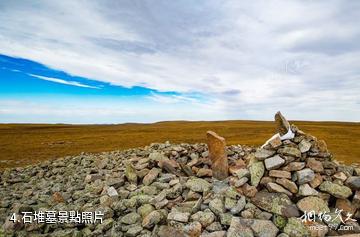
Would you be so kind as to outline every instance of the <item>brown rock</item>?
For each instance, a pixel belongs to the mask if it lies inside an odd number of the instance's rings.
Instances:
[[[267,183],[266,186],[267,188],[270,192],[283,193],[289,196],[292,196],[292,193],[287,190],[278,184],[270,182],[271,183]]]
[[[342,181],[343,182],[348,178],[345,173],[341,172],[338,172],[334,174],[333,177]]]
[[[262,178],[260,182],[261,185],[265,185],[270,182],[273,182],[274,180],[274,178],[266,176]]]
[[[275,121],[277,128],[278,133],[282,136],[286,134],[288,131],[290,127],[290,125],[289,123],[281,113],[280,111],[275,114]]]
[[[317,159],[312,158],[308,158],[307,161],[307,167],[311,168],[313,171],[318,172],[323,172],[324,170],[324,168],[321,162],[316,160]]]
[[[187,236],[182,230],[169,226],[163,225],[159,227],[158,236],[161,237],[183,237]]]
[[[157,177],[160,172],[160,170],[156,168],[152,168],[149,172],[143,179],[143,184],[146,185],[150,185]]]
[[[291,179],[291,173],[287,171],[277,170],[270,170],[269,172],[269,176],[279,178],[284,178]]]
[[[52,198],[53,202],[58,203],[60,203],[65,202],[65,201],[62,195],[60,195],[62,194],[58,192],[54,192],[52,196]]]
[[[212,165],[213,177],[217,179],[222,180],[228,177],[228,162],[226,150],[226,146],[225,139],[222,137],[218,136],[215,132],[209,131],[207,133],[207,143],[209,150],[209,156],[212,162]]]
[[[277,180],[276,178],[276,183],[280,184],[281,185],[287,189],[291,192],[293,193],[297,193],[298,192],[298,188],[296,184],[293,182],[287,179],[283,178],[278,178]]]
[[[246,165],[244,161],[245,160],[239,159],[234,162],[236,163],[233,163],[233,164],[229,166],[229,171],[232,175],[236,176],[236,173],[240,170],[247,167],[246,166]]]
[[[354,196],[352,202],[354,206],[355,207],[359,209],[360,207],[360,191],[356,191]]]
[[[351,213],[349,214],[354,215],[357,209],[355,206],[353,206],[351,202],[347,199],[338,199],[337,198],[335,207],[339,209],[344,211],[342,213],[346,216],[347,213]]]
[[[297,171],[301,170],[305,167],[305,163],[303,162],[292,162],[282,168],[282,170],[287,171]]]
[[[309,183],[312,188],[317,188],[323,181],[323,180],[322,176],[318,173],[316,173],[314,179],[311,181]]]
[[[326,153],[328,152],[327,147],[327,145],[325,141],[324,140],[320,140],[317,142],[317,146],[320,152],[322,153]]]
[[[256,187],[250,185],[246,183],[240,188],[239,188],[241,193],[244,195],[248,197],[254,197],[256,195],[257,191]]]
[[[213,173],[211,169],[204,168],[200,168],[197,173],[197,177],[203,177],[208,176],[206,177],[211,177]]]
[[[277,148],[281,146],[282,144],[282,140],[281,142],[280,136],[276,135],[278,136],[273,137],[269,142],[270,146],[273,148]]]

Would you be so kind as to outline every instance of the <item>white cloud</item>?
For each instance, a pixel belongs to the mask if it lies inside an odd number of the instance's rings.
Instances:
[[[74,86],[88,88],[96,89],[100,89],[100,87],[92,86],[80,83],[81,82],[73,81],[69,81],[57,78],[52,77],[48,77],[39,75],[31,74],[27,74],[33,77],[39,78],[39,79],[53,82],[62,84]]]
[[[231,118],[271,119],[274,111],[282,110],[300,119],[349,120],[360,120],[360,114],[352,112],[360,109],[360,85],[358,63],[360,59],[360,29],[358,25],[360,13],[360,3],[356,1],[258,1],[254,2],[234,1],[199,1],[195,2],[175,1],[128,1],[40,1],[36,3],[15,1],[0,3],[0,53],[34,60],[59,70],[75,75],[124,86],[143,86],[162,91],[176,91],[186,95],[194,92],[203,94],[211,105]],[[152,99],[168,103],[173,103],[183,99],[172,96],[164,98],[153,94]],[[189,99],[188,104],[195,103]]]

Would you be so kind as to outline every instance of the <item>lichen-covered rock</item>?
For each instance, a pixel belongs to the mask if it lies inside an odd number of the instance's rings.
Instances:
[[[265,170],[265,168],[263,162],[259,161],[261,162],[256,162],[252,164],[249,168],[251,179],[251,185],[256,187],[259,183],[264,174]]]
[[[284,233],[288,234],[289,237],[308,237],[310,236],[310,232],[309,231],[304,225],[300,219],[292,217],[293,218],[289,218],[287,223],[285,227],[284,228]]]
[[[279,156],[280,155],[275,155],[275,156],[265,159],[265,166],[267,170],[271,170],[276,169],[282,166],[285,162],[286,161]]]
[[[203,179],[197,178],[192,178],[188,180],[185,185],[186,187],[195,192],[206,192],[210,190],[212,186],[210,183]]]
[[[323,213],[326,212],[330,212],[330,210],[327,203],[322,199],[318,197],[312,196],[310,197],[306,197],[297,202],[297,205],[299,209],[303,212],[309,212],[313,211],[317,214],[321,212]]]
[[[343,185],[338,184],[330,182],[331,181],[324,181],[319,187],[320,190],[328,193],[338,198],[347,198],[352,195],[352,193],[351,189]]]

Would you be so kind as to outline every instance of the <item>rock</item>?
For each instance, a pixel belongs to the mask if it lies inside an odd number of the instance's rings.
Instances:
[[[278,184],[270,182],[271,183],[267,183],[266,186],[267,188],[270,192],[283,193],[289,196],[292,196],[292,193],[287,190]]]
[[[98,174],[88,174],[90,175],[86,175],[85,180],[84,179],[85,183],[95,182],[93,181],[97,180],[101,180],[102,179],[102,175]]]
[[[241,198],[237,200],[237,202],[235,206],[230,210],[233,215],[239,214],[244,208],[246,204],[246,200],[245,196],[241,196]]]
[[[271,138],[268,143],[268,145],[269,143],[271,147],[275,149],[276,148],[280,147],[282,144],[281,138],[280,138],[279,134],[277,134]]]
[[[108,197],[109,196],[113,198],[116,197],[120,196],[119,195],[115,188],[111,186],[111,188],[110,186],[107,190]]]
[[[348,177],[347,177],[345,173],[341,172],[338,172],[336,173],[332,176],[336,179],[338,179],[342,181],[343,182],[345,182]]]
[[[210,190],[212,186],[210,183],[203,179],[197,178],[193,177],[195,178],[191,178],[186,182],[185,186],[191,190],[195,192],[206,192]]]
[[[275,150],[269,150],[264,148],[261,148],[257,149],[255,153],[255,157],[259,160],[264,160],[269,157],[273,156],[276,152]]]
[[[223,202],[222,199],[218,198],[216,198],[214,199],[209,202],[209,206],[210,210],[216,214],[216,215],[220,215],[220,214],[225,212],[225,207]]]
[[[134,227],[128,229],[125,235],[125,236],[134,237],[138,236],[141,232],[143,230],[142,226],[138,225],[137,225],[133,226]]]
[[[186,236],[183,230],[169,226],[163,225],[159,227],[159,230],[157,234],[160,237],[184,237]]]
[[[214,222],[215,220],[215,215],[210,211],[199,211],[191,216],[191,220],[195,221],[199,221],[204,228],[208,226]]]
[[[121,218],[121,223],[128,224],[128,225],[133,224],[134,224],[139,221],[140,221],[141,218],[139,214],[134,212],[130,213],[126,215]]]
[[[314,171],[308,168],[298,171],[296,171],[297,181],[299,185],[312,181],[314,179],[315,175]]]
[[[207,135],[207,143],[209,150],[209,156],[211,160],[212,164],[213,177],[217,179],[222,180],[228,177],[228,161],[226,152],[226,148],[225,139],[219,136],[214,132],[208,130]]]
[[[283,155],[296,157],[299,158],[301,157],[301,153],[300,150],[294,147],[285,147],[278,149],[278,151],[277,152]]]
[[[134,168],[130,163],[126,165],[125,174],[126,177],[129,182],[133,183],[137,183],[137,177],[138,179],[135,168]]]
[[[224,203],[225,209],[230,210],[234,207],[235,207],[237,202],[236,199],[231,198],[227,197],[225,199],[225,205]]]
[[[247,219],[234,217],[231,222],[231,224],[228,233],[228,237],[230,232],[231,236],[253,236],[272,237],[276,237],[279,230],[278,229],[271,221],[267,220],[251,219]],[[237,233],[239,235],[236,235],[236,231]]]
[[[318,197],[312,196],[310,197],[306,197],[298,201],[297,205],[299,209],[303,212],[308,212],[313,211],[317,214],[321,212],[330,212],[330,210],[326,202],[322,199]]]
[[[282,170],[288,171],[292,172],[290,171],[297,171],[302,170],[305,166],[305,162],[290,162],[289,164],[282,168]]]
[[[157,211],[152,211],[143,219],[142,224],[143,227],[149,229],[153,227],[153,226],[157,224],[161,221],[162,215]]]
[[[249,185],[246,182],[241,188],[241,193],[245,195],[247,197],[254,197],[257,192],[257,188],[253,186]]]
[[[350,177],[346,180],[345,184],[353,190],[360,190],[360,177],[358,176],[352,176]]]
[[[137,211],[139,215],[143,218],[145,217],[153,211],[154,211],[154,207],[150,204],[143,204],[143,205],[139,207]]]
[[[219,215],[220,221],[221,224],[226,226],[230,226],[231,222],[233,217],[231,213],[222,213]]]
[[[240,187],[246,183],[247,183],[249,179],[246,177],[242,177],[242,178],[236,181],[235,182],[234,186],[236,187]]]
[[[200,236],[201,234],[202,227],[200,223],[198,222],[193,222],[188,224],[184,227],[184,231],[188,236],[192,237],[193,235],[193,237]]]
[[[279,156],[280,155],[276,155],[270,158],[268,158],[263,162],[265,162],[265,166],[267,170],[271,170],[276,169],[283,165],[285,162],[286,161]]]
[[[275,114],[275,121],[278,133],[282,136],[286,134],[289,130],[290,129],[290,125],[289,123],[281,113],[280,111]]]
[[[319,224],[319,223],[314,222],[304,226],[308,229],[309,233],[310,231],[310,236],[323,237],[325,237],[329,230],[328,226],[323,224]]]
[[[254,237],[254,235],[252,229],[246,225],[245,224],[245,223],[240,222],[240,218],[236,218],[234,217],[231,222],[230,226],[227,233],[227,237]]]
[[[337,199],[336,202],[335,207],[339,210],[343,210],[343,213],[349,213],[353,216],[355,213],[357,209],[357,207],[352,204],[348,199]],[[353,202],[355,198],[354,196],[353,200]]]
[[[317,173],[316,172],[314,179],[311,181],[309,183],[312,188],[317,188],[323,181],[323,179],[321,175]]]
[[[204,233],[199,237],[225,237],[226,235],[226,231],[213,231],[215,232],[208,233]]]
[[[250,175],[250,171],[248,169],[242,168],[243,169],[239,169],[236,173],[236,174],[238,177],[240,179],[244,177],[248,177],[249,179]]]
[[[296,184],[293,182],[287,179],[283,178],[278,178],[277,180],[276,178],[276,183],[277,183],[281,185],[291,192],[292,193],[296,193],[298,192],[298,188]]]
[[[288,234],[289,237],[303,237],[310,236],[310,234],[308,230],[304,225],[300,219],[294,217],[290,217],[292,218],[289,218],[287,223],[285,227],[284,228],[284,233]]]
[[[52,196],[52,201],[55,203],[61,203],[65,202],[64,198],[61,194],[60,192],[54,192]]]
[[[328,193],[335,197],[340,198],[347,198],[352,195],[352,193],[351,189],[345,186],[338,184],[333,183],[329,181],[324,181],[319,187],[320,190]]]
[[[309,184],[303,184],[299,186],[299,190],[298,194],[302,196],[316,196],[318,195],[318,191],[314,190],[316,189],[311,188]]]
[[[265,191],[261,191],[257,193],[256,193],[255,197],[251,199],[252,203],[258,207],[266,211],[277,214],[287,217],[295,217],[300,215],[300,214],[297,207],[293,204],[287,195],[282,193],[270,193]]]
[[[269,176],[278,178],[282,178],[291,179],[291,173],[287,171],[275,170],[270,170],[269,172]]]
[[[303,139],[299,144],[299,149],[301,153],[305,153],[305,152],[309,151],[312,145],[311,142],[307,141],[309,140]]]
[[[197,177],[212,177],[213,174],[211,169],[204,168],[200,168],[197,173],[197,175],[196,173]]]
[[[251,185],[256,187],[259,183],[264,174],[265,170],[265,168],[263,162],[254,162],[249,168],[251,179]]]
[[[313,158],[308,158],[307,161],[307,167],[308,167],[314,171],[317,172],[323,172],[324,170],[323,166],[321,162],[316,160]]]
[[[149,185],[153,182],[154,182],[158,175],[159,175],[160,171],[160,170],[156,168],[152,168],[149,172],[143,179],[143,184],[145,185]]]
[[[169,213],[167,217],[168,221],[172,221],[170,220],[186,223],[189,221],[190,213],[184,212],[185,213],[174,211],[173,211]]]

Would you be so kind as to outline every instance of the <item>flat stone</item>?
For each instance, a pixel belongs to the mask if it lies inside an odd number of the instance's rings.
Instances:
[[[240,230],[243,233],[245,229],[245,233],[252,233],[249,231],[247,231],[247,227],[248,228],[253,231],[253,236],[257,236],[266,237],[276,237],[279,230],[278,229],[270,220],[250,219],[241,218],[235,217],[233,217],[229,230],[230,233],[234,233],[235,234],[235,229],[237,229],[239,234]],[[247,234],[249,235],[240,235],[241,236],[252,236],[252,235]],[[232,235],[233,236],[240,236],[238,235]]]
[[[271,170],[276,169],[283,165],[285,162],[286,161],[279,156],[280,155],[276,155],[270,158],[268,158],[263,162],[265,162],[265,166],[267,170]]]
[[[260,191],[251,199],[252,203],[258,207],[266,211],[277,214],[287,217],[296,217],[300,215],[300,214],[297,207],[292,202],[289,197],[285,194],[281,193],[270,193],[266,191]]]
[[[270,182],[266,184],[266,187],[270,192],[283,193],[289,196],[292,196],[292,193],[290,192],[289,191],[278,184]]]
[[[309,140],[303,139],[299,144],[299,149],[301,153],[305,153],[305,152],[309,151],[312,145],[311,142],[307,141]]]
[[[152,227],[160,222],[162,217],[161,213],[155,210],[155,211],[150,212],[147,216],[143,219],[142,224],[143,227],[148,229],[152,228]]]
[[[272,148],[277,148],[281,146],[282,144],[281,138],[280,137],[278,133],[275,137],[274,135],[270,141],[269,139],[268,145],[269,143]]]
[[[356,205],[353,205],[352,202],[347,199],[337,199],[336,202],[335,207],[339,210],[343,210],[343,213],[351,213],[349,214],[354,215],[357,210],[357,209]],[[355,196],[353,199],[353,203],[355,198]]]
[[[154,182],[158,175],[159,175],[160,171],[158,168],[152,168],[149,172],[143,179],[143,184],[145,185],[149,185],[153,182]]]
[[[167,218],[170,222],[170,220],[186,223],[189,221],[190,213],[183,212],[185,213],[179,212],[174,212],[174,211],[169,213]]]
[[[291,218],[289,218],[287,223],[283,231],[285,233],[290,237],[300,237],[310,236],[310,234],[309,230],[305,227],[303,223],[300,219],[293,217]]]
[[[241,169],[240,169],[235,173],[238,178],[241,179],[242,177],[246,177],[250,178],[250,171],[248,169],[244,168],[243,168]]]
[[[111,187],[108,188],[107,191],[108,196],[113,197],[118,197],[119,195],[115,188],[111,186]]]
[[[289,123],[281,113],[279,110],[275,115],[275,119],[276,127],[277,130],[280,135],[281,136],[285,135],[289,130],[290,129],[290,125]]]
[[[215,216],[213,212],[209,211],[199,211],[191,216],[191,220],[200,222],[203,227],[206,227],[213,223],[215,220]]]
[[[348,177],[347,177],[345,173],[341,172],[338,172],[336,173],[332,176],[336,179],[338,179],[342,181],[343,182],[345,182]]]
[[[308,167],[314,171],[317,172],[323,172],[324,170],[322,163],[313,158],[308,158],[307,161],[307,167]]]
[[[213,175],[213,171],[210,169],[204,168],[200,168],[197,173],[196,176],[199,177],[212,177]]]
[[[330,210],[327,203],[322,199],[318,197],[312,196],[308,197],[306,197],[297,202],[297,207],[303,212],[309,212],[313,211],[317,214],[321,212],[323,213],[326,212],[330,212]]]
[[[255,153],[255,157],[259,160],[264,160],[269,157],[273,156],[276,152],[275,150],[271,150],[263,148],[258,148],[260,149],[257,149]]]
[[[220,215],[220,214],[225,212],[225,207],[223,202],[222,199],[218,198],[216,198],[214,199],[209,202],[209,206],[210,210],[216,214],[216,215]]]
[[[135,168],[129,163],[130,164],[126,164],[125,175],[128,181],[132,183],[137,183],[138,178],[136,172]]]
[[[234,218],[236,217],[232,218],[230,226],[227,233],[227,237],[254,237],[254,235],[252,229],[244,223],[240,222],[240,218]]]
[[[212,187],[212,185],[204,179],[197,178],[193,177],[194,178],[190,178],[186,183],[185,186],[191,190],[195,192],[205,192],[209,191]]]
[[[282,178],[291,179],[291,173],[287,171],[277,170],[270,170],[269,172],[269,176],[278,178]]]
[[[281,185],[292,193],[296,193],[298,192],[298,188],[296,184],[290,180],[283,178],[278,178],[277,180],[276,178],[276,183],[280,184]]]
[[[259,161],[252,164],[249,168],[251,180],[251,185],[256,187],[259,183],[264,174],[265,170],[265,168],[263,162]]]
[[[312,188],[317,188],[323,181],[323,180],[322,176],[318,173],[316,173],[314,179],[311,181],[309,183]]]
[[[298,171],[303,169],[304,167],[305,169],[305,162],[290,162],[290,163],[282,168],[282,170],[289,171],[289,172],[294,171]]]
[[[209,151],[209,156],[211,160],[212,164],[213,177],[217,179],[222,180],[228,177],[228,162],[226,150],[226,146],[225,139],[222,137],[218,136],[215,132],[209,131],[207,133],[207,143]]]
[[[352,193],[351,189],[343,185],[333,183],[329,181],[324,181],[319,187],[320,190],[328,193],[335,197],[340,198],[347,198],[352,195]]]
[[[302,196],[316,196],[318,195],[318,191],[317,191],[311,187],[310,186],[310,185],[306,183],[307,184],[303,184],[299,186],[299,190],[298,194]]]
[[[139,214],[134,212],[133,212],[131,213],[130,213],[126,215],[121,218],[121,223],[128,224],[128,225],[133,224],[134,224],[140,220],[141,218]]]
[[[299,149],[294,147],[285,147],[278,149],[278,151],[277,152],[283,155],[296,157],[299,158],[301,157],[301,153]]]
[[[242,178],[236,181],[235,180],[234,186],[236,187],[240,187],[246,183],[247,183],[249,179],[246,177],[242,177]]]
[[[297,181],[299,185],[312,181],[314,179],[315,175],[314,171],[308,168],[298,171],[296,171]]]
[[[160,237],[183,237],[187,236],[184,232],[183,230],[169,226],[165,225],[161,225],[157,234]]]
[[[345,184],[353,190],[360,190],[360,177],[358,176],[352,176],[350,177],[346,180]]]

